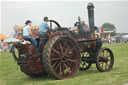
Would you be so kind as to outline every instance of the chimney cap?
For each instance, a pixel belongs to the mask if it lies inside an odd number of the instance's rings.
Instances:
[[[94,7],[93,3],[91,2],[89,3],[88,4],[87,8],[89,9],[93,9]]]

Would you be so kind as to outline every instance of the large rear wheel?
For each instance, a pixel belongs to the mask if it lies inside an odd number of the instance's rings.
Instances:
[[[72,38],[68,37],[63,37],[57,36],[48,41],[44,48],[43,55],[43,60],[44,66],[47,72],[59,79],[69,78],[70,77],[74,76],[79,69],[80,63],[80,54],[78,46],[74,40]]]

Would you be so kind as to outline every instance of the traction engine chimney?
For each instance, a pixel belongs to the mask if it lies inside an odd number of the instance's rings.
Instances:
[[[90,34],[91,38],[94,34],[95,29],[94,24],[94,7],[93,3],[88,3],[87,10],[88,8],[88,16],[89,22]]]

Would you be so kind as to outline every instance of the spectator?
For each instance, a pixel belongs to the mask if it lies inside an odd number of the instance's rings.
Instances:
[[[0,43],[0,50],[4,52],[7,51],[8,51],[8,44],[3,42],[3,40],[1,40]]]

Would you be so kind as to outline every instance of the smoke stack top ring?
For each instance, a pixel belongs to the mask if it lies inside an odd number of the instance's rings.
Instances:
[[[92,2],[88,3],[88,7],[87,5],[88,10],[93,10],[94,8],[94,6]]]

